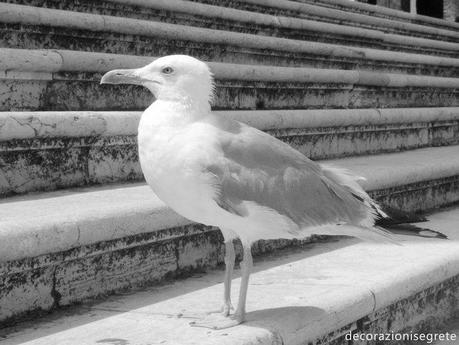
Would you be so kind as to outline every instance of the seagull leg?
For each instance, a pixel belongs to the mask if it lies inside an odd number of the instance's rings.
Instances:
[[[204,313],[195,313],[185,312],[178,315],[181,318],[204,319],[207,315],[214,314],[220,314],[226,317],[230,314],[230,311],[234,309],[231,302],[231,284],[234,267],[235,259],[235,254],[234,247],[232,239],[225,241],[225,255],[224,259],[225,265],[224,288],[224,293],[223,304],[221,308],[217,310],[208,311]]]
[[[192,327],[201,327],[215,329],[223,329],[235,326],[245,321],[246,310],[245,309],[249,278],[253,264],[250,245],[243,245],[244,253],[244,257],[241,263],[241,282],[239,294],[239,299],[237,309],[234,315],[227,316],[223,315],[214,315],[203,320],[189,323]],[[225,289],[225,302],[226,300],[227,295]]]
[[[225,256],[224,260],[225,264],[224,290],[224,300],[222,309],[222,313],[224,316],[228,316],[233,308],[231,301],[231,283],[235,260],[235,253],[233,244],[232,240],[228,240],[230,241],[225,242]]]
[[[249,278],[253,265],[251,250],[251,245],[243,245],[244,253],[243,261],[241,263],[241,281],[239,295],[239,299],[237,309],[234,315],[234,318],[241,323],[245,321],[245,317],[246,309],[245,311],[247,292],[248,288]]]

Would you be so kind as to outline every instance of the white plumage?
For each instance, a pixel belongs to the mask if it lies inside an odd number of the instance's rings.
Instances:
[[[346,171],[332,167],[320,166],[286,144],[252,127],[212,114],[210,107],[214,86],[211,72],[206,64],[189,56],[176,55],[160,58],[140,69],[111,71],[102,78],[102,83],[129,83],[144,85],[155,95],[156,100],[142,115],[139,126],[138,137],[140,163],[146,180],[158,197],[178,213],[191,220],[221,228],[224,237],[226,250],[225,259],[226,266],[224,302],[221,315],[210,316],[194,325],[215,328],[224,328],[243,322],[245,315],[245,300],[252,261],[250,248],[253,242],[260,239],[301,238],[311,234],[349,235],[371,240],[393,242],[391,236],[383,230],[373,227],[375,212],[381,212],[378,207],[357,183],[358,178]],[[233,238],[240,238],[244,248],[244,258],[241,264],[242,274],[241,286],[238,306],[234,314],[230,315],[231,304],[230,293],[231,276],[234,264],[234,251],[232,243]]]

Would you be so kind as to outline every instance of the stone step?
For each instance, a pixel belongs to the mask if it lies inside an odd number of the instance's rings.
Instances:
[[[346,10],[341,10],[328,7],[318,6],[316,4],[304,3],[296,1],[284,0],[185,0],[191,2],[197,2],[225,7],[233,8],[274,15],[316,20],[320,21],[370,29],[377,29],[388,33],[403,34],[408,30],[410,31],[410,36],[431,38],[434,39],[437,34],[447,36],[456,41],[458,37],[458,25],[454,23],[450,24],[445,21],[446,26],[439,28],[429,26],[422,16],[415,16],[416,20],[421,21],[420,25],[403,21],[399,21],[399,16],[388,19],[372,15],[367,15],[360,13],[353,13],[346,8]],[[118,2],[123,2],[126,0],[115,0]]]
[[[71,11],[88,12],[92,14],[84,16],[84,22],[78,28],[73,26],[74,36],[78,36],[78,42],[74,39],[71,44],[74,48],[76,44],[83,48],[85,38],[90,50],[114,53],[128,53],[121,42],[117,44],[106,44],[111,40],[120,40],[120,35],[123,35],[124,46],[133,39],[122,28],[137,26],[148,27],[144,21],[132,20],[134,18],[154,21],[156,26],[160,22],[251,34],[288,38],[306,41],[315,41],[346,46],[366,47],[387,50],[436,55],[448,55],[457,57],[459,34],[455,43],[441,42],[452,38],[440,34],[431,39],[411,37],[407,40],[406,35],[412,36],[409,31],[402,35],[388,33],[378,30],[372,30],[343,25],[289,17],[280,17],[271,15],[178,0],[161,1],[157,2],[138,0],[129,2],[70,2],[62,1],[58,2],[46,1],[43,5],[47,7],[63,9],[67,11],[55,11],[47,9],[37,9],[41,18],[37,21],[36,7],[20,6],[0,3],[4,15],[0,17],[0,22],[4,23],[2,30],[5,38],[2,46],[28,48],[54,48],[69,49],[69,43],[62,38],[72,33],[67,27],[63,30],[54,29],[50,32],[49,26],[54,27],[61,25],[66,21],[46,21],[46,17],[76,16],[82,19],[82,15]],[[94,16],[95,13],[125,18],[130,24],[120,25],[109,32],[99,33],[97,40],[92,33],[94,25],[88,27],[89,22],[98,22],[99,16]],[[145,43],[146,37],[139,37],[136,44]],[[150,25],[153,35],[157,34],[154,26]],[[145,30],[139,31],[138,36],[145,35]],[[19,32],[17,25],[22,25]],[[139,46],[137,49],[147,50]],[[116,39],[112,34],[117,34]]]
[[[212,62],[208,63],[216,77],[216,95],[214,104],[216,109],[225,109],[344,108],[453,107],[459,105],[457,93],[459,85],[459,78],[449,78],[351,70],[303,68],[244,65]],[[49,51],[2,49],[0,53],[5,57],[0,64],[0,68],[4,71],[0,77],[0,111],[40,110],[136,110],[145,109],[152,101],[152,95],[146,90],[136,86],[125,86],[99,85],[101,74],[113,68],[128,67],[139,67],[151,62],[154,58],[99,53],[56,50]]]
[[[454,22],[428,16],[401,11],[399,10],[381,6],[377,6],[357,1],[341,0],[293,0],[295,1],[313,5],[317,5],[329,8],[337,9],[348,12],[358,13],[371,16],[389,19],[398,21],[411,23],[426,26],[430,26],[448,30],[452,30],[456,31],[459,30],[459,23]]]
[[[138,184],[82,189],[44,193],[6,199],[0,202],[0,285],[8,288],[0,289],[0,318],[5,324],[23,316],[33,310],[47,310],[113,292],[162,281],[222,263],[221,234],[216,229],[194,224],[176,214],[159,201],[146,185]],[[439,148],[428,148],[398,153],[330,160],[326,163],[346,168],[367,178],[363,187],[383,204],[408,211],[422,211],[459,201],[459,145]],[[262,241],[255,245],[255,253],[292,244],[288,241]],[[396,257],[398,266],[402,262],[397,254],[386,257]],[[433,249],[421,254],[440,252]],[[439,269],[435,272],[445,272]]]
[[[219,331],[189,327],[190,319],[179,315],[212,311],[221,304],[223,271],[212,270],[187,279],[164,284],[160,287],[147,287],[129,294],[124,294],[66,309],[0,330],[3,345],[73,345],[106,343],[115,344],[246,345],[348,344],[352,336],[363,340],[376,333],[396,344],[404,344],[399,339],[405,334],[412,337],[427,333],[431,343],[434,335],[449,332],[448,341],[433,344],[457,344],[457,324],[447,321],[457,314],[459,271],[459,237],[457,231],[459,208],[430,215],[428,223],[423,225],[447,233],[452,240],[448,241],[425,239],[421,240],[400,236],[403,246],[364,243],[345,238],[335,242],[311,244],[256,258],[248,292],[248,321],[243,325]],[[235,270],[232,294],[236,303],[240,281],[239,270]],[[450,327],[442,332],[443,326]]]
[[[141,112],[63,112],[0,112],[0,197],[42,190],[50,190],[96,184],[144,180],[138,161],[136,135]],[[221,115],[241,121],[260,129],[286,142],[312,159],[322,159],[400,151],[424,147],[459,144],[459,108],[397,108],[391,109],[261,110],[235,111],[216,111]]]
[[[0,8],[5,7],[0,14],[0,20],[3,24],[4,31],[0,45],[4,47],[34,49],[66,49],[136,55],[184,53],[201,57],[206,60],[279,65],[310,65],[315,67],[336,66],[348,68],[365,68],[369,69],[384,68],[373,61],[383,63],[391,62],[388,67],[394,70],[414,70],[409,66],[415,63],[430,66],[422,68],[422,73],[433,74],[432,65],[455,65],[458,60],[429,58],[428,53],[448,55],[453,58],[458,56],[459,44],[455,43],[428,40],[421,44],[413,38],[399,37],[393,38],[386,43],[398,45],[414,44],[422,54],[414,54],[360,47],[349,47],[349,44],[334,44],[274,37],[210,29],[150,21],[57,10],[45,9],[0,3]],[[376,37],[361,30],[363,36],[367,35],[367,41],[374,47],[387,37]],[[325,29],[329,35],[346,32],[345,28]],[[335,41],[343,43],[342,35]],[[401,62],[402,66],[397,66],[396,62]],[[320,22],[313,25],[320,27]],[[321,37],[316,32],[315,37]]]

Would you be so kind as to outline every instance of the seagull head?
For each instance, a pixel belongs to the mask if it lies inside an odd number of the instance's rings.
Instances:
[[[192,103],[208,103],[212,101],[213,92],[214,90],[213,77],[207,64],[197,59],[187,55],[172,55],[162,57],[143,67],[136,69],[118,69],[107,72],[101,79],[101,84],[132,84],[144,86],[152,92],[156,99]]]

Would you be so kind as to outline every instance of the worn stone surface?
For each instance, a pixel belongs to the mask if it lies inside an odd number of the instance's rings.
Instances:
[[[327,23],[284,17],[276,17],[260,13],[256,13],[199,4],[190,5],[186,2],[160,4],[150,4],[151,8],[133,7],[128,4],[109,2],[70,2],[35,1],[32,5],[41,7],[56,8],[68,10],[142,19],[221,30],[231,31],[275,37],[282,37],[302,40],[335,43],[346,46],[356,46],[437,55],[441,49],[431,46],[437,42],[424,43],[413,40],[404,40],[403,36],[393,37],[389,34],[373,30],[360,29]],[[80,29],[77,35],[72,35],[71,32],[41,27],[23,25],[21,29],[21,33],[4,26],[3,31],[5,38],[4,42],[22,44],[27,47],[31,45],[36,46],[37,42],[44,41],[48,44],[55,41],[56,47],[67,42],[59,38],[68,35],[74,36],[71,44],[76,45],[75,36],[80,40],[86,39],[93,50],[99,39],[110,52],[118,49],[123,51],[121,41],[128,42],[132,40],[132,36],[114,37],[112,33],[95,35],[90,32],[83,33]],[[145,44],[150,40],[146,37],[142,37],[136,41],[137,49],[141,49],[141,43]],[[439,34],[430,36],[440,41],[452,38]],[[116,49],[109,41],[118,38],[118,43]],[[156,38],[149,44],[154,44]],[[404,34],[411,35],[409,31]]]
[[[77,186],[139,180],[143,179],[138,157],[136,139],[130,136],[123,137],[113,137],[51,138],[12,140],[0,143],[0,195],[4,195],[43,190],[49,190]]]
[[[46,81],[34,80],[16,80],[12,79],[8,80],[2,79],[4,80],[0,80],[0,106],[2,110],[11,109],[9,110],[14,110],[23,108],[36,109],[40,106],[40,98],[44,92],[46,94]]]
[[[303,246],[300,250],[291,249],[257,259],[250,283],[248,302],[248,319],[245,324],[221,331],[190,327],[187,313],[198,313],[215,308],[220,303],[222,288],[221,280],[223,272],[213,272],[154,288],[145,289],[131,294],[108,298],[101,302],[83,306],[33,324],[19,324],[1,331],[5,344],[20,344],[37,345],[64,342],[68,345],[101,342],[111,338],[131,344],[147,344],[152,341],[185,344],[346,344],[344,337],[347,332],[428,332],[443,324],[456,313],[459,296],[458,256],[457,243],[402,237],[403,246],[382,245],[345,240]],[[232,294],[236,296],[240,279],[234,279]],[[448,224],[438,230],[447,230]]]
[[[0,29],[0,47],[9,48],[40,49],[62,49],[148,56],[152,55],[159,56],[173,54],[187,54],[207,60],[236,63],[293,66],[303,66],[320,68],[360,69],[390,72],[443,76],[449,77],[459,75],[457,67],[428,64],[392,61],[375,61],[367,57],[364,51],[352,57],[340,56],[340,52],[335,52],[333,59],[328,52],[335,50],[333,46],[328,49],[322,49],[323,53],[318,52],[312,46],[309,53],[307,48],[302,52],[290,51],[286,48],[280,47],[273,55],[273,48],[267,49],[244,47],[229,43],[217,43],[193,42],[185,40],[167,38],[113,34],[107,34],[96,32],[75,32],[60,28],[50,29],[49,27],[31,28],[21,26],[20,31],[12,31],[7,28]],[[430,53],[424,47],[419,53]],[[431,53],[440,51],[436,49]],[[307,42],[301,43],[306,46]]]
[[[178,271],[175,243],[171,242],[161,243],[152,243],[145,245],[120,249],[116,251],[109,251],[96,255],[91,255],[87,247],[86,256],[74,260],[64,261],[56,266],[56,291],[60,294],[59,305],[66,305],[101,295],[132,288],[151,283],[162,281],[165,277]]]
[[[102,242],[76,248],[61,253],[49,254],[33,258],[2,263],[0,267],[0,278],[8,289],[0,289],[0,328],[27,316],[27,313],[56,308],[104,295],[133,289],[147,285],[157,284],[174,278],[185,277],[223,263],[223,238],[217,229],[194,224],[185,227],[175,228]],[[303,240],[284,240],[260,241],[254,245],[254,254],[268,253],[274,250],[291,246],[299,246],[315,240],[329,240],[325,237],[316,237]],[[237,258],[241,259],[242,249],[240,244],[236,243]],[[161,240],[162,237],[169,237],[176,236],[171,239]],[[18,301],[23,301],[17,306]]]
[[[450,107],[459,106],[459,99],[456,89],[448,88],[423,87],[357,86],[339,83],[315,83],[246,81],[240,80],[233,81],[225,80],[216,80],[216,86],[215,109],[299,109],[306,108],[313,109],[336,108],[376,108],[437,106]],[[143,110],[151,104],[152,96],[146,89],[132,86],[106,86],[100,87],[99,82],[100,74],[93,75],[89,78],[81,79],[81,75],[57,75],[53,81],[40,81],[40,88],[32,101],[22,102],[30,96],[24,89],[29,87],[29,81],[7,80],[0,80],[0,88],[5,85],[9,90],[0,100],[0,111],[24,110]]]
[[[145,184],[125,184],[106,187],[72,189],[10,198],[1,202],[0,215],[0,223],[2,239],[0,242],[3,261],[32,257],[51,252],[57,252],[80,246],[122,237],[186,225],[191,222],[180,216],[164,205]],[[416,184],[420,191],[424,186],[429,190],[436,182],[440,185],[449,179],[454,179],[457,175],[459,163],[458,146],[419,149],[401,153],[387,154],[331,160],[326,161],[327,164],[348,169],[358,175],[366,178],[361,184],[367,191],[381,191],[388,190],[396,194],[410,191],[408,187]],[[445,201],[442,194],[438,193],[438,207]]]
[[[393,20],[372,15],[363,15],[360,13],[351,13],[354,11],[342,11],[331,8],[316,6],[308,1],[280,1],[252,0],[248,1],[238,0],[189,0],[192,1],[247,10],[251,11],[291,17],[295,17],[315,20],[319,20],[325,22],[341,24],[372,29],[381,29],[387,32],[402,34],[409,28],[412,30],[411,35],[416,36],[428,36],[433,31],[440,30],[446,32],[442,29],[438,29],[426,26],[422,20],[415,20],[415,22],[421,22],[422,25],[415,24]],[[455,33],[449,32],[449,35],[455,36]]]
[[[214,229],[206,229],[200,224],[177,228],[172,228],[79,247],[58,253],[52,253],[28,259],[0,263],[0,279],[5,289],[0,289],[0,319],[6,323],[13,322],[18,317],[24,317],[28,312],[46,310],[106,294],[150,284],[222,263],[221,234]]]
[[[3,271],[0,275],[0,301],[0,310],[1,320],[5,320],[10,318],[14,318],[19,315],[25,315],[28,311],[49,310],[56,306],[54,297],[53,296],[55,284],[55,266],[36,267],[30,266],[23,270],[18,270],[7,273]],[[10,263],[11,266],[25,268],[22,264],[14,263]]]
[[[138,160],[136,136],[132,135],[96,137],[44,138],[0,141],[0,196],[44,190],[49,190],[88,185],[143,180],[143,176]],[[431,123],[393,124],[350,126],[299,128],[268,130],[268,133],[284,141],[312,159],[326,159],[357,155],[392,152],[423,147],[459,144],[459,121],[433,122]],[[137,115],[131,120],[138,121]]]
[[[207,27],[218,26],[220,22],[218,17],[223,13],[215,13],[207,8],[199,6],[199,3],[205,3],[205,1],[158,1],[154,4],[140,0],[134,1],[126,1],[122,0],[110,1],[102,1],[82,0],[77,3],[70,1],[44,0],[5,0],[4,2],[26,5],[84,12],[153,20],[169,21],[173,23],[180,22],[180,20],[187,20],[194,25],[197,25],[207,18],[209,14],[217,14],[212,22],[209,22]],[[301,2],[312,5],[321,6],[343,10],[352,13],[357,13],[404,22],[413,23],[446,29],[451,29],[451,26],[438,20],[432,20],[428,18],[414,18],[400,11],[391,11],[381,7],[367,6],[350,2],[345,0],[338,1],[322,0],[298,0],[295,2]],[[290,16],[294,17],[296,13],[295,8],[300,7],[282,3],[277,7],[265,2],[265,6],[272,6],[271,11],[291,11]],[[253,6],[261,2],[252,2],[240,4],[239,8]],[[375,25],[372,28],[391,30],[393,28]],[[194,14],[193,19],[186,15],[192,9]],[[325,23],[330,21],[329,16],[324,16],[322,19]],[[229,7],[231,6],[229,2],[219,2],[218,5],[224,4]],[[314,19],[323,12],[315,11],[315,15]],[[176,13],[170,13],[171,9],[177,9]],[[198,5],[201,10],[196,10]],[[193,9],[192,5],[197,5]],[[396,28],[402,30],[400,26]],[[262,14],[267,11],[261,11]],[[370,23],[363,22],[367,25]]]
[[[395,188],[387,190],[374,191],[369,194],[383,204],[389,205],[394,208],[413,212],[417,212],[428,209],[436,208],[440,205],[444,206],[455,203],[459,200],[459,175],[454,176],[425,183],[418,183],[407,185],[403,189]]]
[[[328,344],[332,345],[349,344],[373,344],[377,343],[394,344],[404,344],[417,343],[414,341],[390,338],[395,334],[400,334],[396,336],[410,337],[415,334],[439,333],[447,322],[456,315],[458,311],[459,293],[459,275],[458,275],[439,284],[412,295],[389,306],[375,311],[360,319],[350,324],[312,342],[314,344]],[[368,341],[349,340],[349,336],[361,336],[365,339],[368,335],[374,335],[383,336],[384,340],[377,339]],[[387,340],[384,338],[388,336]]]
[[[49,309],[59,305],[66,305],[105,294],[160,282],[214,266],[222,262],[222,240],[219,230],[194,224],[177,226],[168,224],[186,224],[190,222],[160,209],[159,204],[155,209],[151,191],[137,187],[132,190],[124,189],[110,193],[103,191],[91,199],[83,194],[53,199],[52,195],[35,206],[32,202],[21,204],[21,200],[15,200],[13,205],[4,204],[6,215],[2,215],[4,229],[13,229],[10,235],[2,238],[3,246],[20,241],[23,248],[16,246],[10,257],[22,251],[26,253],[15,259],[5,259],[0,265],[0,276],[8,285],[10,289],[0,289],[0,306],[8,306],[0,310],[0,319],[12,321],[31,310]],[[455,175],[443,178],[439,177],[427,180],[421,176],[416,177],[421,182],[407,183],[416,174],[430,175],[429,167],[415,159],[411,171],[405,167],[404,178],[392,168],[390,177],[383,172],[386,167],[385,159],[380,156],[379,169],[374,162],[369,165],[371,169],[360,167],[362,175],[367,176],[374,189],[369,193],[382,204],[412,212],[459,201],[459,176]],[[261,241],[254,245],[254,252],[261,253],[287,246],[305,242],[280,240],[276,241]],[[402,170],[401,162],[408,162],[407,156],[386,155],[387,160]],[[446,164],[437,150],[437,165],[430,167],[442,173],[447,170],[438,163]],[[46,243],[53,236],[69,242],[60,244],[60,249],[50,246],[56,244]],[[29,206],[30,212],[20,221],[13,214],[24,208]],[[45,213],[57,223],[51,223],[37,217],[34,213]],[[358,158],[350,158],[347,167],[358,167]],[[399,186],[388,187],[388,178],[392,178],[394,183],[401,182]],[[16,305],[16,299],[24,293],[24,304]],[[14,231],[15,227],[26,233],[22,235]],[[79,213],[75,211],[73,204],[79,204]],[[42,250],[41,254],[32,254],[32,250]],[[45,211],[52,206],[55,214]],[[370,159],[363,159],[360,164],[367,164]],[[451,148],[447,149],[452,160]],[[384,303],[382,296],[378,303]],[[94,219],[96,214],[102,219]],[[334,164],[342,167],[346,164]]]

